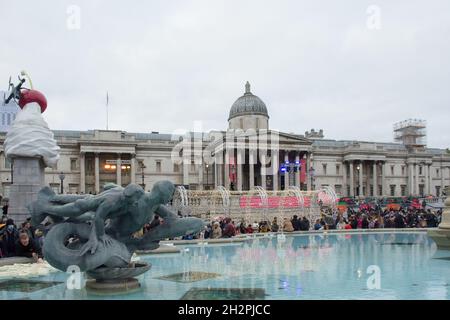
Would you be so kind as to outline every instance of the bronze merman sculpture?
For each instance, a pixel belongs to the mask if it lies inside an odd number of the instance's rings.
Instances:
[[[80,270],[106,279],[114,276],[108,274],[108,270],[120,268],[126,269],[130,267],[130,262],[133,252],[137,250],[150,250],[158,248],[160,240],[200,232],[204,227],[204,222],[200,219],[192,217],[180,218],[170,210],[166,205],[171,199],[175,190],[174,185],[168,181],[158,181],[153,187],[151,192],[145,192],[138,184],[131,184],[124,188],[113,184],[106,185],[104,191],[97,195],[57,195],[49,187],[45,187],[39,192],[37,200],[31,203],[29,207],[34,225],[39,225],[48,215],[54,223],[48,232],[45,238],[43,249],[45,259],[55,268],[65,271],[70,267],[77,266]],[[143,228],[144,224],[148,223],[153,220],[155,213],[163,219],[163,223],[149,231],[139,238],[135,238],[134,234]]]

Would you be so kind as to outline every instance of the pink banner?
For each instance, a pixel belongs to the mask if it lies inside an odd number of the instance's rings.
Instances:
[[[230,155],[229,162],[229,177],[231,182],[236,182],[236,161],[235,157],[231,156]]]
[[[308,181],[305,180],[307,179],[306,172],[306,159],[301,159],[300,162],[300,173],[299,171],[300,177],[300,182],[304,184]]]
[[[287,197],[275,196],[271,196],[273,197],[268,197],[267,202],[267,208],[280,208],[278,207],[287,208],[291,208],[300,207],[299,201],[297,197],[293,196]],[[240,197],[240,208],[264,208],[261,198],[258,196],[250,196],[252,197],[244,196]],[[311,199],[305,196],[304,201],[304,207],[310,207]]]

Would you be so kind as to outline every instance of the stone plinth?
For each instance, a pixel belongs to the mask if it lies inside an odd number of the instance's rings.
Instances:
[[[18,225],[27,219],[30,215],[29,211],[27,207],[31,202],[37,199],[37,195],[40,189],[45,185],[44,172],[45,166],[41,158],[21,157],[14,157],[12,160],[12,166],[13,175],[12,179],[13,183],[10,188],[8,216],[13,219],[17,225]]]
[[[101,267],[87,272],[88,276],[94,278],[87,281],[86,283],[86,287],[91,293],[102,294],[111,294],[130,293],[140,289],[140,284],[138,280],[133,278],[147,271],[151,268],[150,264],[143,262],[136,262],[130,264],[128,267],[116,268]]]
[[[450,250],[450,197],[447,195],[444,205],[441,222],[438,229],[428,231],[428,235],[436,242],[438,249]],[[448,195],[450,191],[450,188],[447,188],[446,193]]]

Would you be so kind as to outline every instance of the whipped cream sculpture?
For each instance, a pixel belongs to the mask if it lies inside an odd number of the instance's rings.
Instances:
[[[21,85],[25,81],[21,78],[21,83],[13,89],[9,99],[13,98],[18,101],[21,110],[18,112],[10,130],[7,134],[4,144],[5,155],[10,158],[17,157],[41,157],[46,167],[55,168],[59,157],[60,148],[57,144],[53,133],[41,114],[47,109],[47,101],[44,95],[37,90],[21,88]]]

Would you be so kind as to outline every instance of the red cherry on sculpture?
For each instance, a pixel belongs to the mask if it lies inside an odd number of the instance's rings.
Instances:
[[[34,102],[38,103],[41,109],[41,113],[42,113],[46,110],[47,106],[47,101],[44,95],[40,92],[36,90],[30,90],[26,89],[21,91],[21,96],[19,100],[19,105],[22,110],[23,108],[26,104]]]

